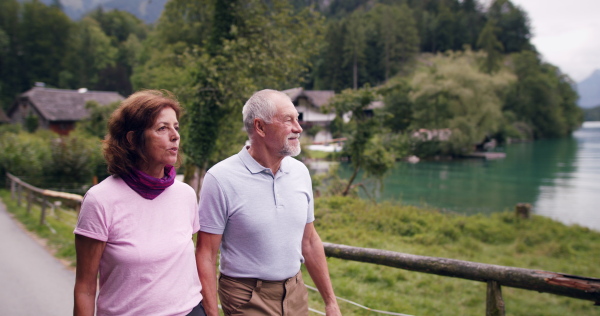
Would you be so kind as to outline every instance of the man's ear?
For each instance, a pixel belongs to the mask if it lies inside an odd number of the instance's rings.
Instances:
[[[258,118],[255,118],[254,121],[254,130],[256,134],[262,137],[264,137],[266,134],[265,129],[265,125],[266,125],[264,121]]]

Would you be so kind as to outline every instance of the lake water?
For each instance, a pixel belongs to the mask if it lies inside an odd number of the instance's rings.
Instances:
[[[534,141],[536,142],[512,144],[500,149],[506,153],[506,158],[494,160],[472,159],[448,161],[422,161],[415,164],[400,161],[385,179],[383,191],[377,193],[376,200],[396,200],[408,205],[428,206],[463,214],[489,213],[513,209],[517,203],[525,202],[532,204],[534,213],[552,218],[567,224],[576,224],[600,231],[600,122],[586,122],[581,129],[575,131],[571,138]],[[341,166],[340,170],[342,177],[349,177],[348,166]]]

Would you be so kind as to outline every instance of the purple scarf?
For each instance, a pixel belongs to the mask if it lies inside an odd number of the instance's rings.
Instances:
[[[133,169],[131,173],[120,176],[126,183],[127,185],[141,196],[146,199],[152,200],[162,193],[165,189],[174,183],[176,172],[174,167],[170,165],[165,165],[165,176],[160,179],[151,176],[137,169]]]

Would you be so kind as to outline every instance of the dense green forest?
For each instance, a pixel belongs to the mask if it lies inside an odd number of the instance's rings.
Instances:
[[[586,109],[584,111],[584,117],[585,121],[600,121],[600,106],[597,106],[597,107]]]
[[[6,110],[18,94],[28,90],[37,82],[44,82],[46,87],[117,91],[125,96],[138,89],[153,88],[173,90],[188,112],[182,122],[187,172],[202,171],[235,151],[244,140],[239,115],[242,104],[254,90],[265,88],[286,89],[301,86],[307,89],[336,91],[338,97],[327,110],[339,112],[365,109],[370,105],[360,101],[384,101],[385,107],[366,117],[356,116],[348,123],[338,118],[332,125],[334,135],[348,137],[351,150],[345,154],[356,160],[360,155],[377,153],[371,161],[357,161],[357,166],[381,175],[390,160],[413,154],[423,157],[439,155],[459,155],[470,152],[487,140],[505,141],[567,136],[582,123],[583,113],[576,105],[577,96],[573,81],[556,67],[543,61],[530,41],[531,31],[527,13],[509,0],[494,0],[486,6],[475,0],[341,0],[325,1],[303,0],[172,0],[167,3],[159,20],[153,25],[147,25],[131,14],[121,11],[93,11],[79,21],[71,21],[61,10],[60,5],[47,6],[37,0],[21,3],[16,0],[3,0],[0,4],[0,104]],[[451,136],[448,140],[415,138],[412,134],[420,129],[438,130],[451,129]]]

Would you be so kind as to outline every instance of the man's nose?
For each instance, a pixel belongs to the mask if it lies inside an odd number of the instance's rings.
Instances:
[[[293,132],[296,133],[301,133],[303,130],[298,120],[295,120],[294,123],[293,128]]]

